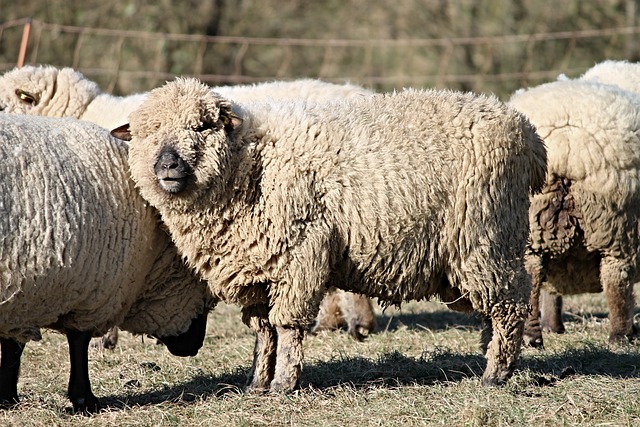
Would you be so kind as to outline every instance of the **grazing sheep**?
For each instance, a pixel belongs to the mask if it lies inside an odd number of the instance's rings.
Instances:
[[[81,73],[70,68],[58,68],[51,66],[27,66],[6,72],[0,79],[0,111],[59,117],[68,116],[96,123],[108,129],[112,129],[127,122],[127,115],[142,102],[146,94],[139,94],[126,97],[115,97],[101,92],[96,83],[87,79]],[[300,79],[292,81],[278,81],[249,85],[227,86],[216,87],[216,91],[235,101],[276,101],[302,99],[313,102],[329,101],[346,97],[367,96],[374,92],[353,84],[334,84],[313,79]],[[340,293],[334,296],[328,296],[327,307],[333,302],[340,302],[339,320],[327,315],[335,310],[322,310],[316,321],[318,329],[331,329],[335,322],[349,324],[349,333],[357,339],[373,331],[374,324],[365,320],[375,317],[370,303],[359,296]],[[102,347],[111,349],[115,347],[119,335],[116,327],[102,337]]]
[[[531,242],[527,257],[527,267],[533,278],[532,314],[525,329],[525,340],[535,346],[543,346],[542,333],[538,318],[538,300],[541,288],[555,295],[562,295],[604,291],[609,309],[610,341],[636,337],[638,330],[633,324],[633,285],[638,273],[640,190],[640,97],[615,86],[577,80],[567,80],[549,83],[515,93],[508,103],[529,117],[548,147],[547,181],[541,194],[533,196],[530,212]],[[546,315],[559,319],[559,313],[547,313],[558,308],[553,302],[546,304]]]
[[[141,198],[128,175],[127,145],[110,137],[106,130],[93,124],[68,118],[60,119],[9,114],[0,114],[0,212],[0,402],[10,404],[18,401],[17,386],[21,353],[27,341],[41,339],[40,328],[50,328],[66,334],[70,349],[71,367],[68,395],[77,411],[96,411],[100,403],[92,393],[88,373],[88,345],[92,336],[100,336],[115,324],[130,333],[155,335],[174,354],[182,356],[195,355],[203,342],[206,325],[206,313],[213,303],[205,283],[183,262],[169,236],[161,225],[158,213]]]
[[[144,198],[159,209],[176,245],[187,260],[208,282],[213,295],[242,306],[243,320],[257,332],[249,390],[289,391],[298,384],[303,361],[302,346],[305,325],[314,317],[329,283],[391,304],[438,296],[454,309],[480,312],[493,329],[483,335],[488,363],[482,381],[487,385],[503,383],[510,376],[518,360],[531,286],[523,260],[528,231],[529,192],[544,182],[546,151],[534,129],[524,117],[493,98],[445,91],[407,91],[319,104],[296,102],[234,105],[194,79],[179,79],[151,91],[141,107],[130,114],[130,125],[113,130],[112,134],[132,141],[129,155],[130,171]]]
[[[340,329],[346,326],[348,334],[357,340],[361,341],[377,328],[377,323],[371,300],[363,295],[348,292],[335,288],[330,288],[327,293],[320,306],[318,314],[311,332],[316,333],[326,330],[331,330]]]

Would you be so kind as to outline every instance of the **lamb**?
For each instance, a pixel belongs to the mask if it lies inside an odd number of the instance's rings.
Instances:
[[[86,78],[79,72],[71,68],[58,68],[51,66],[27,66],[6,72],[0,79],[0,110],[17,113],[58,117],[69,116],[96,123],[110,130],[127,122],[127,115],[144,100],[146,94],[137,94],[125,97],[116,97],[101,92],[96,83]],[[372,95],[371,91],[353,84],[335,84],[313,79],[301,79],[292,81],[276,81],[251,85],[221,86],[214,89],[235,101],[270,101],[303,99],[314,102],[322,102],[345,97],[358,97]],[[372,332],[376,324],[369,319],[376,319],[370,301],[344,292],[338,292],[328,297],[316,321],[316,330],[330,329],[346,323],[350,335],[359,339]],[[102,346],[111,349],[115,347],[118,338],[117,329],[112,329],[102,337]]]
[[[640,190],[640,97],[615,86],[580,80],[564,80],[516,92],[508,103],[529,117],[548,147],[547,179],[542,193],[533,197],[530,212],[531,240],[526,259],[527,267],[532,276],[532,314],[525,329],[525,341],[534,346],[543,346],[542,332],[539,320],[538,300],[541,288],[554,295],[564,295],[603,291],[609,308],[610,341],[633,339],[639,332],[633,321],[634,300],[633,284],[638,278]],[[544,303],[543,314],[553,321],[550,327],[558,328],[559,314],[558,298]]]
[[[523,259],[528,233],[529,193],[544,183],[547,151],[527,118],[492,97],[446,91],[405,91],[326,103],[287,102],[264,104],[233,104],[194,79],[180,78],[150,92],[146,101],[130,115],[130,125],[113,130],[112,135],[131,140],[129,160],[131,174],[143,197],[158,209],[176,245],[187,261],[207,281],[214,296],[242,306],[243,321],[257,332],[248,390],[289,391],[298,385],[303,362],[302,345],[305,324],[315,316],[328,283],[395,305],[413,299],[439,297],[453,309],[480,312],[491,328],[482,335],[487,362],[482,381],[485,385],[503,384],[512,373],[518,361],[531,286]]]
[[[41,339],[41,328],[49,328],[65,333],[69,344],[71,367],[68,394],[75,410],[92,412],[99,409],[99,402],[91,390],[88,372],[88,345],[92,336],[99,336],[115,325],[135,334],[149,334],[156,337],[178,356],[191,356],[197,353],[204,340],[207,312],[216,302],[208,292],[206,284],[183,262],[169,236],[160,223],[158,213],[141,198],[128,175],[127,145],[111,137],[108,131],[94,124],[77,120],[8,114],[0,114],[0,157],[4,161],[0,173],[0,335],[0,402],[6,405],[18,402],[17,386],[21,355],[26,342]]]

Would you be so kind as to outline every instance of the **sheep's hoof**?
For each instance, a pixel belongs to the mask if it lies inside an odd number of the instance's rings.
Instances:
[[[525,346],[529,346],[535,348],[543,348],[544,344],[542,334],[542,330],[541,325],[539,319],[531,319],[526,322],[523,335],[523,342]]]
[[[493,375],[488,376],[486,375],[483,376],[481,382],[482,386],[489,387],[495,387],[504,385],[507,381],[510,376],[510,372],[504,372]]]
[[[4,397],[0,397],[0,409],[10,409],[14,407],[19,403],[19,399],[17,395],[16,396]]]
[[[77,398],[72,400],[73,409],[73,413],[86,415],[96,413],[101,410],[101,406],[98,400],[95,396],[91,395],[90,396]]]

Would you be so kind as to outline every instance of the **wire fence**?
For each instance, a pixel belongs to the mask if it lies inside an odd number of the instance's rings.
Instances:
[[[330,81],[348,81],[381,90],[413,86],[449,88],[506,94],[518,88],[554,79],[560,74],[576,75],[603,59],[623,59],[635,49],[640,27],[629,27],[545,33],[466,38],[403,39],[365,40],[237,37],[158,33],[67,26],[26,19],[0,23],[0,70],[12,69],[20,61],[73,67],[98,82],[107,93],[128,93],[150,89],[177,75],[192,75],[210,84],[234,84],[303,77],[315,77]]]

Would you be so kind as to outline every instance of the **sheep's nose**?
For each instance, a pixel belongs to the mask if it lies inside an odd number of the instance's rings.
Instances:
[[[171,193],[176,193],[182,191],[187,185],[189,176],[192,174],[192,169],[179,155],[173,148],[166,148],[159,153],[156,163],[154,166],[154,171],[162,188]]]
[[[162,152],[157,162],[155,167],[156,171],[161,170],[177,169],[179,167],[181,159],[174,150],[170,150]]]

